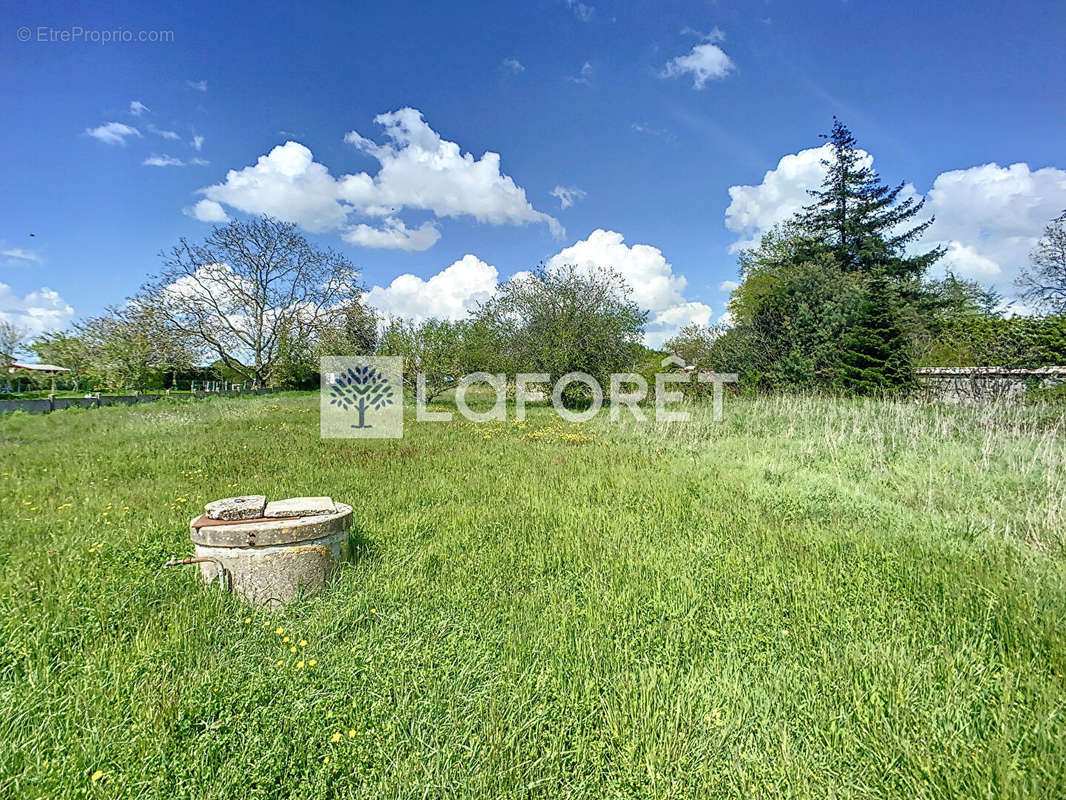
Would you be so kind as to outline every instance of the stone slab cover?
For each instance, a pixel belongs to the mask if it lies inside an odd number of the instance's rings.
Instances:
[[[253,519],[263,516],[266,505],[266,498],[262,495],[251,495],[224,499],[208,503],[205,507],[205,511],[208,517],[219,520],[236,520]]]
[[[262,516],[266,518],[315,516],[333,514],[337,509],[331,497],[318,496],[320,497],[298,497],[267,503]]]

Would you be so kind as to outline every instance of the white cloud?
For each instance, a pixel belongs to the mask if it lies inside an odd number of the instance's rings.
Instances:
[[[572,264],[582,268],[609,267],[620,273],[633,291],[633,298],[640,307],[651,311],[646,339],[650,346],[657,346],[682,326],[691,322],[707,323],[712,309],[704,303],[687,300],[684,295],[687,283],[684,277],[676,274],[660,249],[646,244],[627,246],[621,233],[597,228],[588,238],[562,250],[546,261],[546,267],[550,269]]]
[[[144,104],[137,100],[130,101],[129,109],[129,113],[134,116],[141,116],[146,111],[151,111]]]
[[[728,190],[731,201],[725,212],[725,226],[742,237],[730,247],[730,253],[753,246],[763,234],[775,224],[788,220],[797,212],[813,201],[807,191],[820,187],[826,173],[822,160],[831,157],[831,148],[828,144],[821,147],[802,150],[782,157],[775,168],[767,171],[760,184],[732,186]],[[860,165],[871,166],[874,159],[861,150]]]
[[[203,199],[196,203],[193,207],[184,209],[184,213],[201,221],[213,223],[229,221],[229,218],[222,206],[217,202],[207,199]]]
[[[506,69],[516,74],[525,71],[525,66],[518,60],[514,58],[505,58],[502,62],[502,66]]]
[[[311,232],[344,229],[352,213],[395,219],[404,208],[431,211],[437,218],[466,216],[492,224],[546,223],[556,237],[564,234],[556,219],[533,208],[522,188],[500,170],[500,155],[489,151],[479,159],[461,151],[457,144],[443,139],[425,123],[418,110],[406,108],[375,118],[390,141],[380,145],[351,130],[344,140],[379,161],[380,168],[374,177],[364,172],[333,177],[325,166],[313,160],[312,151],[294,140],[275,147],[252,166],[229,171],[224,182],[199,190],[207,199],[253,214],[266,214],[297,223]],[[431,231],[424,225],[417,230],[420,242],[426,242]],[[395,234],[378,241],[397,242]],[[369,242],[371,226],[365,226]]]
[[[149,131],[165,139],[175,141],[180,139],[179,134],[173,131],[159,128],[153,124],[149,124],[147,128]]]
[[[193,80],[186,80],[186,86],[194,90],[202,92],[207,92],[207,80],[191,81]]]
[[[399,316],[418,320],[435,317],[457,320],[463,318],[480,302],[487,300],[496,289],[498,273],[495,267],[488,264],[471,254],[468,254],[426,281],[412,274],[403,274],[394,279],[388,287],[375,286],[363,297],[366,303],[389,316]]]
[[[173,166],[185,166],[184,161],[166,154],[159,155],[153,154],[145,159],[141,165],[148,166],[162,167]]]
[[[423,251],[432,247],[440,238],[438,227],[427,221],[417,228],[408,229],[402,220],[392,217],[386,217],[383,228],[377,228],[364,224],[357,225],[342,234],[342,239],[348,243],[370,248],[398,249],[408,251]]]
[[[42,264],[42,258],[37,253],[19,248],[8,249],[0,250],[0,257],[22,261],[27,261]]]
[[[203,195],[217,205],[224,204],[252,214],[268,214],[281,219],[297,223],[309,231],[318,232],[340,228],[345,223],[351,207],[339,199],[339,184],[322,164],[314,162],[311,151],[300,143],[289,141],[272,149],[269,154],[259,157],[254,166],[228,171],[224,182],[199,190]]]
[[[140,137],[141,133],[138,129],[118,122],[110,122],[94,128],[87,128],[85,131],[86,134],[106,144],[119,145],[125,145],[127,137],[134,136]]]
[[[947,171],[937,176],[927,196],[926,209],[936,218],[923,240],[922,245],[946,244],[948,251],[942,263],[957,270],[960,274],[1006,286],[1012,282],[1019,268],[1029,263],[1029,255],[1050,220],[1066,209],[1066,170],[1049,167],[1033,170],[1024,162],[1007,166],[989,163],[967,169]]]
[[[693,80],[693,87],[698,90],[702,90],[708,81],[724,79],[735,67],[734,61],[718,46],[710,41],[705,41],[694,46],[688,54],[674,58],[666,64],[661,74],[664,78],[680,77],[691,74]],[[716,27],[709,38],[719,40],[725,36]]]
[[[935,221],[915,247],[924,250],[940,244],[947,249],[944,258],[937,264],[937,270],[950,269],[961,275],[1009,289],[1019,268],[1028,263],[1028,256],[1049,221],[1066,207],[1066,170],[1049,167],[1033,170],[1025,162],[1006,166],[990,163],[969,168],[947,171],[937,176],[926,197],[923,219],[935,216]],[[812,200],[806,190],[819,187],[826,172],[820,160],[831,155],[827,145],[782,157],[775,169],[767,171],[759,185],[730,187],[731,202],[726,211],[726,227],[741,236],[731,247],[732,252],[752,245],[774,224],[788,219]],[[922,197],[912,186],[906,185],[900,196]],[[862,163],[871,166],[874,158],[863,152]]]
[[[730,280],[724,280],[719,285],[718,290],[724,292],[730,292],[738,288],[739,288],[740,284],[738,282]]]
[[[565,209],[572,206],[576,200],[583,199],[588,193],[576,187],[564,187],[558,184],[550,193],[550,195],[559,199],[561,209]]]
[[[190,143],[195,151],[200,152],[204,143],[205,139],[203,136],[197,135],[192,138],[191,143]]]
[[[54,290],[43,287],[20,297],[6,284],[0,282],[0,320],[6,321],[27,332],[27,336],[35,336],[47,331],[62,328],[69,325],[74,315],[74,309]]]

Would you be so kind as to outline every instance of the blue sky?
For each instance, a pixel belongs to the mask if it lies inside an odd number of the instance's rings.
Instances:
[[[637,299],[652,310],[649,342],[655,344],[684,322],[720,320],[736,270],[735,249],[805,202],[804,189],[819,178],[819,138],[837,114],[850,126],[886,181],[907,181],[938,216],[928,241],[945,243],[953,269],[1006,289],[1047,220],[1066,207],[1066,47],[1066,5],[1055,2],[868,3],[851,2],[501,2],[458,4],[106,4],[8,2],[0,38],[3,215],[0,219],[0,316],[35,332],[98,313],[132,293],[157,266],[160,249],[207,232],[211,220],[267,210],[301,224],[315,242],[342,250],[363,272],[372,303],[393,314],[458,316],[504,278],[544,261],[609,262],[633,283]],[[82,31],[169,31],[165,42],[53,40]]]

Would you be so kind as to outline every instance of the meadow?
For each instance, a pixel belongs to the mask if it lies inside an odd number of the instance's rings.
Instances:
[[[316,394],[184,400],[0,419],[0,798],[600,798],[763,797],[1052,798],[1066,796],[1066,421],[1054,408],[950,408],[910,403],[795,397],[727,401],[723,422],[697,405],[688,424],[561,422],[545,407],[531,407],[526,423],[415,423],[412,408],[403,440],[320,440]],[[253,491],[273,498],[324,493],[355,506],[354,557],[328,589],[275,613],[249,610],[186,568],[162,569],[167,558],[191,553],[187,523],[209,500]]]

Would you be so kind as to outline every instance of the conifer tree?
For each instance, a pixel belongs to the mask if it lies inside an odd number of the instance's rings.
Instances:
[[[915,381],[913,365],[910,354],[911,342],[899,322],[899,308],[887,276],[879,275],[869,279],[867,295],[855,314],[844,337],[841,358],[841,369],[837,382],[838,388],[851,393],[866,395],[878,395],[905,390],[912,387]]]
[[[832,132],[827,137],[833,156],[822,161],[828,171],[820,190],[809,190],[815,201],[799,215],[799,222],[805,233],[831,249],[842,269],[870,275],[883,275],[899,281],[916,280],[944,253],[937,247],[921,255],[907,255],[904,250],[932,224],[932,219],[906,227],[922,209],[925,200],[913,197],[899,198],[904,186],[902,182],[893,187],[882,183],[878,173],[870,166],[863,163],[866,156],[858,147],[854,136],[842,122],[834,117]]]

